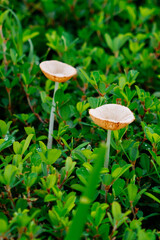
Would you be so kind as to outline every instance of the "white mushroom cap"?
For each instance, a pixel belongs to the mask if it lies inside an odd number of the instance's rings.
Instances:
[[[49,79],[55,82],[64,82],[68,80],[72,77],[76,75],[77,74],[77,70],[73,67],[65,63],[60,62],[55,60],[51,60],[49,61],[45,61],[40,63],[40,67],[45,76]]]
[[[96,124],[101,127],[108,130],[117,130],[123,128],[135,120],[135,118],[133,114],[130,110],[130,109],[124,106],[117,104],[106,104],[94,109],[90,109],[89,112],[90,115],[95,124]]]

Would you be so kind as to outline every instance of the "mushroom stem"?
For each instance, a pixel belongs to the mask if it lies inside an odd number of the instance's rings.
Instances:
[[[110,150],[110,146],[111,134],[111,130],[108,130],[107,134],[107,138],[106,149],[107,147],[106,152],[104,165],[104,168],[108,168],[109,162]],[[106,192],[105,186],[102,182],[101,186],[101,190]],[[104,198],[102,195],[101,199],[104,200]],[[106,201],[106,197],[105,195],[105,199]]]
[[[105,160],[104,167],[107,168],[108,168],[109,162],[110,150],[110,146],[111,134],[111,130],[108,130],[107,136],[107,140],[106,147],[107,147]]]
[[[55,106],[56,108],[55,103],[55,99],[54,101],[55,97],[55,94],[59,86],[59,82],[55,82],[55,86],[53,95],[52,104],[50,116],[49,125],[48,140],[47,147],[48,149],[52,149],[52,143],[53,139],[52,136],[54,128],[54,120]]]

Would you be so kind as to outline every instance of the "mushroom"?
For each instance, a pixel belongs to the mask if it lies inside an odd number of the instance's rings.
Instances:
[[[48,149],[51,149],[52,147],[52,142],[53,140],[52,135],[54,127],[54,120],[55,106],[55,102],[54,97],[55,99],[55,94],[59,86],[59,83],[64,82],[65,82],[77,74],[77,72],[75,68],[67,64],[63,63],[59,61],[53,60],[49,60],[51,61],[44,61],[40,63],[40,68],[41,70],[48,79],[55,82],[54,94],[53,95],[52,106],[50,116],[49,124],[48,141],[47,145]]]
[[[94,123],[103,128],[104,129],[108,130],[107,139],[107,145],[106,143],[107,148],[106,157],[104,165],[105,168],[108,168],[109,161],[110,147],[111,131],[113,130],[117,130],[125,127],[129,124],[133,122],[135,119],[134,115],[133,114],[128,107],[123,106],[118,104],[105,104],[95,109],[91,109],[90,108],[89,113]]]

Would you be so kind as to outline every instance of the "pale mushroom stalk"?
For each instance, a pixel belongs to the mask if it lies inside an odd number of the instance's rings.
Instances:
[[[55,86],[53,95],[52,104],[50,116],[49,125],[48,140],[47,147],[48,149],[52,149],[52,145],[53,139],[52,135],[54,128],[54,118],[56,106],[55,99],[55,94],[59,86],[59,82],[55,82]]]
[[[74,76],[77,75],[77,70],[73,67],[65,63],[60,62],[55,60],[51,60],[49,61],[45,61],[40,63],[40,67],[45,76],[52,81],[56,82],[55,83],[55,87],[53,97],[51,110],[49,124],[48,141],[47,145],[48,149],[51,149],[52,147],[52,143],[53,139],[52,136],[54,128],[54,115],[56,106],[55,101],[55,94],[58,88],[60,81],[61,83],[65,82],[70,79]]]
[[[107,138],[106,147],[107,147],[105,160],[104,165],[105,168],[108,168],[109,163],[110,149],[111,134],[111,130],[108,130],[107,134]]]
[[[106,147],[106,151],[104,165],[105,168],[108,168],[109,164],[110,150],[110,145],[111,137],[111,133],[112,131],[111,130],[107,130],[107,138]],[[101,190],[104,191],[105,191],[105,185],[103,184],[101,184]],[[103,197],[102,198],[103,200]]]

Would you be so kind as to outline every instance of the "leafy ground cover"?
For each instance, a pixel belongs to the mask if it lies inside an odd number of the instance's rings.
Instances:
[[[0,114],[0,239],[86,239],[111,239],[136,240],[159,239],[160,235],[159,219],[160,189],[160,89],[159,73],[160,67],[160,20],[160,8],[157,0],[136,1],[100,0],[96,1],[64,0],[54,1],[47,0],[33,1],[16,1],[2,0],[0,7]],[[109,169],[103,168],[105,152],[105,147],[101,143],[106,142],[107,132],[93,123],[88,113],[88,109],[98,107],[107,103],[116,103],[126,106],[134,113],[135,121],[127,127],[122,129],[113,131],[111,137],[111,145]],[[74,66],[78,72],[77,76],[66,82],[60,84],[55,97],[56,107],[53,149],[47,149],[48,126],[54,88],[54,83],[46,79],[40,70],[39,63],[51,59],[58,60]],[[105,190],[100,186],[105,185]]]

